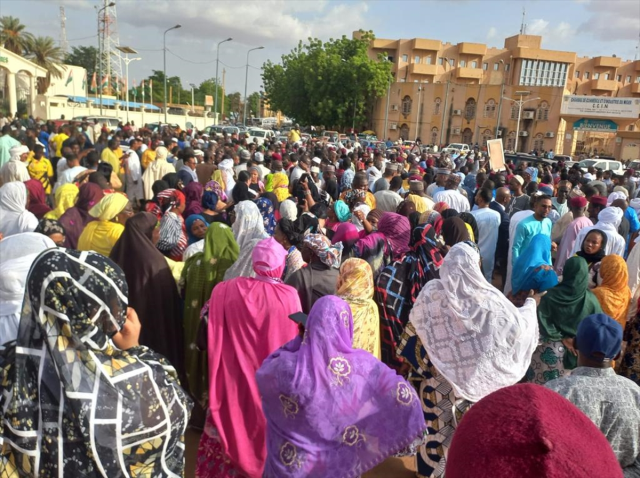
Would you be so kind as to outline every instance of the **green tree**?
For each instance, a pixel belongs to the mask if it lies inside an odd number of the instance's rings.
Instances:
[[[27,48],[27,44],[33,37],[31,34],[25,31],[26,27],[22,24],[18,18],[10,16],[4,16],[0,18],[0,43],[8,50],[21,56]]]
[[[260,108],[260,95],[257,91],[248,96],[247,100],[248,104],[247,113],[247,118],[250,118],[252,116],[259,116]]]
[[[81,46],[77,47],[73,46],[71,52],[66,55],[64,61],[65,64],[73,65],[82,67],[86,69],[88,77],[90,78],[96,70],[99,52],[97,48],[93,46]]]
[[[205,100],[205,96],[212,96],[215,104],[216,84],[216,78],[211,78],[202,82],[195,90],[195,100],[197,105],[203,105]],[[225,102],[224,108],[225,112],[228,111],[229,103],[228,105],[227,99],[222,97],[225,95],[222,86],[217,88],[218,102],[218,109],[221,110],[223,98]],[[212,112],[214,107],[211,107]]]
[[[38,94],[44,94],[47,90],[51,82],[51,78],[61,78],[65,69],[62,65],[64,58],[64,54],[61,48],[57,46],[55,41],[50,37],[32,37],[27,41],[26,48],[27,52],[25,56],[30,60],[46,70],[47,74],[45,78],[38,78],[37,87]]]
[[[353,124],[357,126],[366,121],[366,113],[375,99],[385,94],[391,79],[391,65],[384,54],[379,54],[377,59],[371,59],[368,54],[369,42],[374,39],[373,32],[361,32],[360,38],[351,39],[344,36],[340,39],[326,42],[310,38],[308,44],[299,43],[298,47],[288,54],[282,56],[282,63],[277,65],[268,60],[263,66],[263,80],[266,98],[273,110],[279,110],[303,124],[312,125],[324,125],[342,129]]]

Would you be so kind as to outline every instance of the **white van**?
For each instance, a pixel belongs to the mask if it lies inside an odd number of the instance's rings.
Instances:
[[[259,145],[263,145],[266,139],[274,138],[275,134],[272,130],[268,130],[256,128],[251,128],[247,133],[247,140],[249,143],[254,142]]]
[[[613,160],[605,159],[592,158],[590,159],[584,159],[578,163],[583,172],[587,172],[589,167],[594,167],[597,169],[601,169],[605,171],[609,170],[614,172],[617,174],[622,174],[624,169],[621,162]]]

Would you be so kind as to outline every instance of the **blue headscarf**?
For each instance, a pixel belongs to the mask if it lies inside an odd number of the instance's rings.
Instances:
[[[265,232],[271,236],[274,234],[277,222],[275,218],[273,205],[272,201],[265,197],[261,197],[255,202],[263,218]]]
[[[214,192],[209,190],[204,190],[201,202],[203,208],[214,211],[216,210],[217,204],[219,199],[218,195]]]
[[[192,227],[194,223],[198,220],[202,221],[208,228],[208,223],[204,217],[200,215],[190,215],[185,221],[185,226],[188,237],[188,244],[190,245],[200,240],[200,239],[193,235],[192,231]]]
[[[529,173],[532,181],[537,182],[538,174],[538,169],[534,167],[527,167],[525,171]]]
[[[337,218],[339,222],[344,222],[348,221],[351,217],[351,212],[348,205],[342,200],[339,200],[334,203],[334,210]]]
[[[550,237],[544,234],[537,234],[532,239],[530,243],[522,252],[513,266],[512,287],[513,294],[523,291],[535,290],[539,292],[545,291],[558,284],[558,280],[556,272],[552,269],[551,252],[551,241]]]

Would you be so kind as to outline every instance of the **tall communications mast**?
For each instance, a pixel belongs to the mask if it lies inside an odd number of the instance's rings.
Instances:
[[[60,32],[59,45],[62,50],[64,54],[68,53],[68,45],[66,31],[66,18],[64,6],[60,6],[60,24],[61,28]]]
[[[119,47],[119,36],[118,32],[116,7],[115,2],[108,3],[110,0],[103,0],[103,8],[100,14],[99,21],[99,33],[102,44],[102,55],[100,59],[102,68],[103,76],[108,79],[108,87],[103,91],[107,94],[116,94],[121,88],[118,82],[122,82],[122,59],[119,50],[115,47]],[[97,81],[102,81],[102,78]]]

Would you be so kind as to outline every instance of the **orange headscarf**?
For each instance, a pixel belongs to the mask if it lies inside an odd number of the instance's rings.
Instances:
[[[631,294],[628,284],[628,273],[627,266],[623,258],[617,255],[608,255],[602,259],[599,273],[603,282],[592,291],[599,301],[602,308],[603,312],[615,319],[624,329],[626,324],[627,316],[631,298]]]

